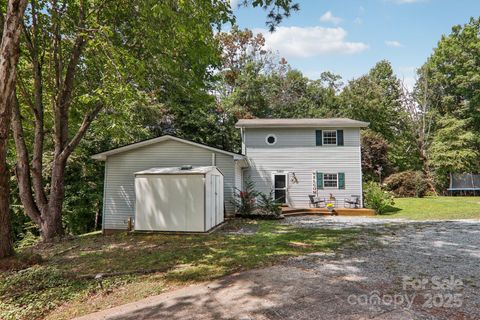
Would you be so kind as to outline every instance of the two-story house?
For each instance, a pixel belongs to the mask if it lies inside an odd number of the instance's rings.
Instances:
[[[362,196],[362,183],[360,133],[360,128],[368,126],[368,123],[349,119],[337,118],[333,119],[244,119],[237,122],[236,127],[241,130],[242,144],[242,154],[247,157],[250,166],[242,170],[244,179],[251,179],[255,184],[258,190],[267,193],[272,191],[276,199],[292,207],[305,208],[309,206],[308,194],[314,194],[321,198],[335,197],[339,206],[343,206],[345,198],[349,198],[353,195]]]
[[[360,128],[366,127],[368,123],[347,119],[333,118],[331,119],[245,119],[237,122],[236,127],[240,129],[242,140],[242,153],[234,153],[191,141],[168,135],[139,142],[97,154],[91,158],[105,162],[105,168],[102,224],[104,231],[115,230],[126,230],[134,221],[139,190],[136,190],[136,178],[140,173],[165,172],[162,168],[177,168],[187,165],[194,167],[215,167],[223,176],[223,206],[220,214],[234,214],[233,200],[236,189],[241,189],[246,178],[254,180],[257,190],[267,194],[273,192],[276,199],[292,207],[305,208],[309,206],[309,195],[313,194],[323,198],[336,197],[338,207],[344,204],[343,200],[352,195],[362,195],[362,183],[360,137]],[[151,188],[152,198],[148,200],[149,206],[155,207],[155,202],[165,201],[166,195],[179,197],[173,200],[176,209],[168,213],[172,217],[154,219],[173,221],[177,230],[182,230],[182,223],[187,227],[189,218],[184,217],[175,219],[182,207],[179,203],[185,202],[185,208],[191,208],[191,195],[187,192],[166,192],[157,185]],[[170,170],[178,173],[179,179],[171,187],[180,188],[180,177],[187,175],[188,171]],[[156,209],[152,209],[152,215],[156,215]]]

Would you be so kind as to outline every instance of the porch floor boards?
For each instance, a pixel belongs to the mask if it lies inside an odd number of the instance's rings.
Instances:
[[[331,215],[326,208],[298,208],[282,207],[282,212],[284,216],[310,215]],[[375,216],[375,211],[371,209],[363,208],[353,209],[355,208],[334,208],[334,214],[341,216]]]

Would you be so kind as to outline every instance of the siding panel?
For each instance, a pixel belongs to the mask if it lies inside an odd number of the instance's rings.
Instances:
[[[344,146],[316,146],[315,140],[315,129],[305,128],[273,128],[271,129],[247,129],[246,153],[251,163],[251,167],[245,170],[245,177],[249,176],[255,183],[257,190],[268,194],[272,187],[272,173],[276,171],[284,171],[289,173],[289,180],[287,196],[287,202],[292,207],[308,207],[309,203],[308,195],[312,194],[313,184],[313,174],[317,171],[325,173],[345,173],[345,189],[329,188],[318,190],[318,196],[328,198],[330,193],[336,197],[338,206],[343,206],[344,200],[352,195],[362,195],[362,180],[360,150],[360,130],[356,128],[344,128]],[[277,142],[274,146],[270,146],[265,143],[265,136],[274,133],[277,137]],[[298,183],[293,182],[293,173],[297,179]]]
[[[245,129],[246,133],[245,135],[247,154],[248,156],[248,149],[253,148],[265,148],[272,149],[298,147],[332,148],[332,146],[316,146],[316,130],[335,130],[339,129],[343,130],[344,140],[344,147],[360,147],[360,130],[357,128],[266,128],[252,129]],[[277,138],[277,142],[273,145],[267,145],[265,141],[268,134],[274,134]]]
[[[104,197],[104,229],[126,229],[128,218],[134,218],[135,202],[134,173],[143,170],[154,167],[177,167],[186,164],[197,166],[208,166],[212,164],[212,153],[216,154],[216,165],[224,176],[224,195],[226,211],[229,213],[233,211],[231,203],[233,195],[233,188],[236,182],[235,175],[235,162],[232,156],[204,149],[200,147],[194,146],[179,142],[169,140],[130,151],[108,157],[106,161],[106,171]]]

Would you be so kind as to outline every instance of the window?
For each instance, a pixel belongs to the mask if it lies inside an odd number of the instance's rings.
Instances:
[[[323,131],[323,145],[337,145],[337,131],[335,130],[328,130]]]
[[[270,145],[274,145],[276,143],[277,139],[275,135],[271,134],[269,134],[266,138],[266,143]]]
[[[323,176],[323,184],[325,188],[337,188],[338,184],[338,176],[337,174],[325,173]]]

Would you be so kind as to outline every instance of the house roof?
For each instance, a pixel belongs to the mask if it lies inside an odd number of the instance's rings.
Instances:
[[[215,166],[195,166],[197,167],[192,167],[188,169],[185,169],[181,167],[170,167],[164,168],[160,167],[156,167],[141,171],[135,173],[135,175],[158,175],[156,174],[165,175],[174,175],[179,174],[183,175],[190,174],[199,174],[203,175],[211,171],[217,170],[220,172]]]
[[[326,128],[347,127],[366,127],[370,124],[367,122],[359,121],[346,118],[305,118],[301,119],[239,119],[235,126],[237,128],[262,128],[285,127],[322,127]]]
[[[142,147],[150,145],[169,140],[171,140],[195,146],[216,152],[221,153],[232,156],[236,160],[244,160],[246,157],[240,154],[227,151],[206,145],[188,140],[169,135],[162,136],[137,142],[103,152],[93,155],[92,159],[104,161],[108,158],[106,157],[113,155],[136,149]]]

